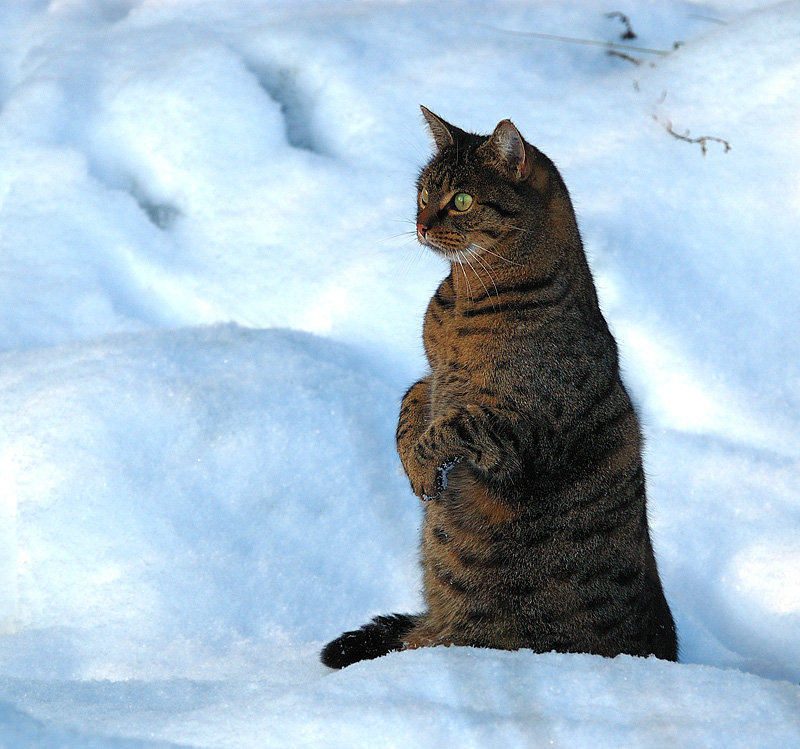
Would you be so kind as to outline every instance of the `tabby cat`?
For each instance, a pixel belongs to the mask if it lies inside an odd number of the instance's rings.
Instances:
[[[399,456],[416,495],[425,501],[422,552],[426,613],[382,617],[327,644],[321,658],[328,667],[339,668],[396,650],[442,645],[589,653],[611,656],[623,653],[677,660],[678,644],[673,619],[662,588],[649,535],[639,421],[620,377],[616,344],[602,315],[566,186],[550,159],[525,141],[509,119],[499,123],[491,136],[474,136],[421,108],[438,150],[418,179],[417,240],[451,262],[451,271],[429,302],[422,335],[431,373],[412,386],[403,399],[396,437]]]

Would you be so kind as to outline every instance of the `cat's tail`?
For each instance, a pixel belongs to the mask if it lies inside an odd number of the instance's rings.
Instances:
[[[405,638],[418,622],[421,616],[396,614],[388,616],[379,616],[357,630],[346,632],[326,645],[321,652],[321,662],[332,669],[340,669],[362,660],[373,659],[401,649]]]

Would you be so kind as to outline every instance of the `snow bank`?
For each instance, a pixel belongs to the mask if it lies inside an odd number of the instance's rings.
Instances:
[[[228,326],[109,339],[98,343],[3,356],[0,371],[2,400],[4,528],[3,623],[6,634],[0,645],[7,672],[51,678],[123,678],[194,673],[195,662],[256,638],[276,648],[327,637],[332,622],[356,622],[369,610],[385,605],[412,605],[416,583],[412,558],[419,512],[399,468],[390,431],[382,428],[395,418],[397,395],[367,373],[352,353],[332,343],[292,331],[250,331]],[[405,554],[410,562],[398,571],[395,560]]]
[[[112,738],[107,736],[91,735],[81,732],[49,727],[21,712],[8,703],[0,703],[0,730],[4,747],[35,747],[39,749],[68,749],[72,747],[83,749],[166,749],[177,746],[167,742]]]

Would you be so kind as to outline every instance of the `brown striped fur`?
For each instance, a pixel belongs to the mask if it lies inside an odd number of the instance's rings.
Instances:
[[[322,662],[337,668],[393,650],[440,644],[617,655],[623,653],[677,660],[678,646],[673,620],[661,586],[648,530],[639,422],[619,374],[616,344],[601,313],[567,189],[551,160],[524,140],[510,120],[501,121],[491,136],[474,136],[451,125],[422,108],[438,150],[418,179],[417,239],[451,261],[451,270],[429,303],[422,334],[431,373],[411,387],[403,399],[397,431],[398,452],[415,494],[426,501],[421,549],[427,612],[414,616],[383,617],[328,644]],[[473,199],[467,210],[458,210],[456,196],[464,192]]]

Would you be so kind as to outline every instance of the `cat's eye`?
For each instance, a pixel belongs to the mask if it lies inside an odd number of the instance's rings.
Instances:
[[[427,188],[423,188],[420,194],[420,201],[423,206],[427,205],[429,201],[429,194]]]
[[[473,198],[470,194],[463,193],[458,193],[454,196],[453,203],[457,211],[463,212],[468,210],[473,203]]]

